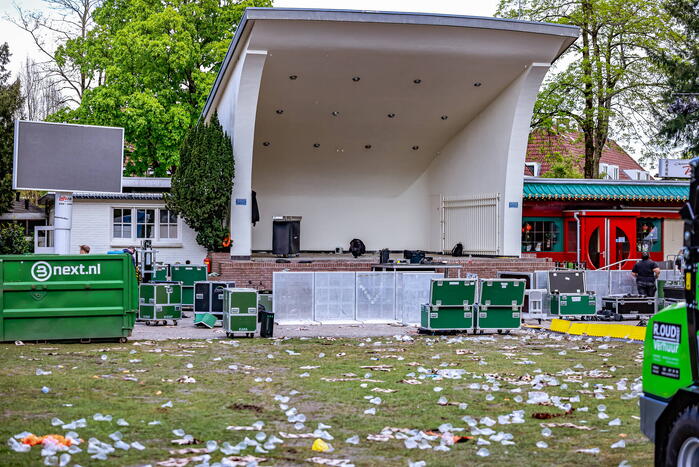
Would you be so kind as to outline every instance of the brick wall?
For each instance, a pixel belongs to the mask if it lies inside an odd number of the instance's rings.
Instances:
[[[300,263],[292,259],[290,263],[276,263],[272,261],[231,261],[226,254],[216,254],[212,258],[212,270],[220,273],[223,279],[235,281],[238,287],[250,287],[260,289],[272,289],[272,280],[273,272],[290,271],[298,272],[333,271],[370,271],[375,261],[358,262],[354,261],[315,261],[311,263]],[[516,271],[529,272],[537,270],[550,270],[556,264],[546,259],[530,258],[495,258],[489,259],[477,258],[473,259],[448,260],[450,264],[463,264],[462,274],[469,273],[478,274],[480,278],[496,277],[497,271]],[[456,277],[456,270],[449,270],[449,277]]]

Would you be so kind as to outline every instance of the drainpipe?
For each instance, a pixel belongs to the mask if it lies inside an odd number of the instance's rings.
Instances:
[[[577,225],[576,246],[576,261],[579,267],[580,261],[580,245],[581,225],[580,220],[578,217],[578,212],[574,212],[573,216],[575,220]]]

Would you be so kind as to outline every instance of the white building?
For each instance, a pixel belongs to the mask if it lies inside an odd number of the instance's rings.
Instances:
[[[232,136],[235,159],[235,180],[232,199],[232,258],[247,258],[253,250],[271,249],[273,215],[301,216],[301,250],[312,251],[346,247],[352,238],[361,238],[371,251],[382,248],[399,249],[450,250],[456,242],[463,242],[465,253],[520,256],[520,226],[524,159],[533,105],[541,83],[552,62],[572,44],[580,33],[576,27],[491,18],[376,12],[250,8],[245,12],[202,113],[208,120],[216,110],[224,129]],[[261,219],[254,228],[251,223],[251,189],[257,192]]]
[[[196,243],[196,233],[180,218],[166,208],[162,193],[170,189],[170,178],[130,177],[123,177],[123,193],[97,193],[77,192],[73,194],[72,222],[70,248],[70,254],[77,254],[81,245],[89,245],[92,253],[104,253],[133,246],[139,247],[143,240],[151,240],[153,246],[157,251],[157,261],[170,264],[178,262],[183,263],[188,260],[195,264],[201,264],[206,256],[207,250]],[[37,237],[35,251],[40,252],[45,245],[39,230]]]

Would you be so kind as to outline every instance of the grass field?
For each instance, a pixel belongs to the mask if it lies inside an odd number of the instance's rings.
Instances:
[[[2,371],[0,375],[1,465],[42,465],[41,447],[33,447],[30,452],[14,452],[5,441],[24,431],[39,435],[75,431],[83,441],[70,460],[70,465],[152,465],[172,459],[190,459],[188,466],[201,464],[207,440],[234,445],[263,431],[267,437],[260,447],[273,435],[283,441],[264,454],[249,447],[238,454],[267,459],[260,465],[299,465],[314,457],[345,460],[359,466],[394,466],[423,460],[430,466],[481,465],[616,465],[625,460],[632,465],[652,465],[652,445],[639,433],[638,400],[632,389],[639,390],[642,348],[639,344],[522,331],[516,336],[466,337],[415,337],[407,342],[394,338],[372,339],[202,340],[144,341],[121,344],[52,344],[2,345]],[[119,431],[125,444],[139,441],[146,449],[116,449],[99,462],[88,451],[89,438],[115,445],[109,435]],[[470,441],[440,447],[440,437],[420,438],[417,430],[435,430],[451,423],[455,435],[474,436]],[[323,453],[310,450],[318,434],[327,437],[335,451]],[[202,443],[185,446],[173,445],[178,428]],[[50,423],[55,416],[66,424],[84,418],[87,426],[72,430]],[[552,402],[528,403],[532,391],[560,397]],[[572,424],[576,427],[552,427],[550,437],[543,436],[541,423]],[[227,430],[229,426],[249,427],[261,420],[263,428],[249,431]],[[219,450],[208,453],[210,463],[220,462],[225,455]],[[558,415],[550,420],[533,419],[535,412]],[[306,418],[303,428],[288,420],[301,414]],[[112,421],[94,421],[94,414],[112,415]],[[511,434],[511,444],[502,445],[503,433]],[[608,418],[600,418],[599,405],[605,405]],[[283,434],[307,434],[308,438],[287,438]],[[356,434],[360,441],[355,445],[344,441]],[[475,455],[482,447],[489,451],[487,458]],[[597,447],[599,454],[576,452]],[[185,375],[197,382],[176,382]],[[565,416],[566,402],[575,409]],[[191,448],[194,452],[181,454],[174,451]],[[414,442],[426,449],[406,448]],[[626,447],[611,448],[622,439]],[[382,400],[377,405],[367,400],[377,397]],[[164,465],[187,465],[184,460]],[[123,419],[129,426],[120,426],[116,420]],[[511,423],[514,414],[523,423]],[[549,447],[536,447],[541,440]],[[385,427],[401,429],[382,432]],[[364,414],[373,407],[376,414]],[[608,425],[618,418],[621,424]]]

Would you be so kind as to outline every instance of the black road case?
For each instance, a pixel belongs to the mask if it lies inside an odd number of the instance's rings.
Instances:
[[[211,313],[220,319],[223,312],[223,290],[226,288],[235,288],[235,282],[229,281],[201,281],[194,284],[194,310],[195,314]]]
[[[656,298],[630,294],[624,295],[623,294],[606,296],[602,298],[602,310],[599,311],[599,315],[608,319],[620,320],[627,319],[639,319],[653,315],[657,310]]]

